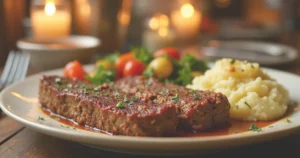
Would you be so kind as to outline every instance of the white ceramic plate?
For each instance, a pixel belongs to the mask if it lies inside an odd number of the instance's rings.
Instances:
[[[287,118],[280,120],[273,124],[273,128],[264,127],[262,132],[256,132],[250,131],[233,135],[202,137],[172,137],[166,138],[144,137],[118,136],[113,136],[77,129],[67,128],[59,122],[45,115],[41,110],[37,99],[38,95],[38,88],[39,80],[42,74],[51,74],[62,75],[62,69],[59,69],[34,75],[21,82],[12,85],[8,87],[0,93],[0,105],[3,111],[9,116],[30,128],[45,134],[73,141],[103,149],[121,152],[125,152],[145,154],[156,154],[160,155],[165,154],[187,154],[198,152],[204,152],[212,150],[226,149],[237,146],[261,142],[286,136],[300,129],[300,111],[294,111],[288,118],[292,123],[287,123]],[[281,83],[289,90],[292,100],[300,102],[299,94],[300,90],[300,78],[299,76],[284,72],[270,69],[263,69],[268,73],[280,83]],[[45,121],[39,121],[38,117],[43,117]],[[86,68],[90,69],[92,67],[88,65]]]
[[[273,43],[242,40],[230,40],[228,41],[216,41],[212,42],[213,45],[209,47],[203,47],[202,49],[204,56],[207,60],[211,60],[213,61],[217,59],[224,58],[233,58],[255,62],[259,63],[260,65],[271,66],[291,63],[297,59],[298,53],[296,49],[287,45]]]

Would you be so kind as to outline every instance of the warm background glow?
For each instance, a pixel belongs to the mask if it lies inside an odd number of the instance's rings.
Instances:
[[[189,18],[193,16],[194,12],[194,8],[191,4],[187,3],[188,4],[184,4],[180,9],[181,15],[185,18]]]
[[[53,1],[47,1],[45,6],[44,10],[47,16],[53,16],[55,13],[56,9],[55,5]]]

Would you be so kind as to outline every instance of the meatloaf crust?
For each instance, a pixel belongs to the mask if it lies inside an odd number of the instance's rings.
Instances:
[[[177,85],[171,84],[166,84],[154,78],[146,78],[142,76],[135,76],[133,77],[129,77],[123,78],[115,82],[116,87],[122,92],[134,95],[141,96],[147,101],[152,103],[157,104],[175,105],[177,109],[177,117],[179,121],[179,127],[182,127],[186,129],[191,129],[195,131],[202,131],[209,130],[215,128],[219,128],[230,125],[229,111],[230,109],[230,104],[226,96],[222,94],[209,91],[191,90],[185,87]]]
[[[44,76],[40,79],[39,92],[39,99],[41,106],[50,109],[52,112],[68,118],[72,119],[81,125],[87,125],[91,127],[95,127],[100,129],[117,135],[140,136],[165,136],[174,135],[176,132],[176,128],[178,124],[176,113],[176,108],[174,104],[155,103],[146,101],[146,93],[140,93],[140,97],[136,98],[135,94],[127,93],[122,92],[112,84],[105,84],[100,86],[92,85],[75,80],[69,80],[69,79],[56,76]]]

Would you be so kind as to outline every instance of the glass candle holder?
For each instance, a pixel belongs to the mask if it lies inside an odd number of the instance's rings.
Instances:
[[[31,20],[33,35],[34,38],[41,39],[47,39],[63,37],[67,36],[70,34],[71,26],[71,21],[70,4],[69,0],[33,0],[31,4],[30,12],[31,16]]]

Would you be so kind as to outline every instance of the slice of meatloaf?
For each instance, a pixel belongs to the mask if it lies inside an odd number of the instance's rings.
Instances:
[[[161,82],[156,79],[152,78],[146,78],[142,76],[137,76],[133,77],[129,77],[118,80],[115,84],[120,91],[141,97],[146,102],[154,104],[175,105],[177,108],[177,115],[179,122],[179,126],[197,131],[210,130],[208,129],[223,127],[230,124],[230,120],[229,115],[230,105],[226,96],[222,94],[209,91],[203,91],[191,90],[182,86],[171,84],[166,84]]]
[[[118,89],[112,84],[105,84],[100,86],[90,85],[85,83],[56,76],[43,76],[40,81],[39,92],[39,99],[41,106],[49,109],[54,113],[58,114],[67,118],[74,119],[79,125],[87,125],[91,127],[95,127],[108,132],[118,135],[141,136],[165,136],[174,135],[178,124],[177,120],[175,104],[171,104],[148,102],[147,99],[148,92],[142,93],[144,92],[139,93],[138,99],[135,94],[125,93]]]

